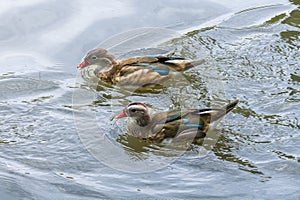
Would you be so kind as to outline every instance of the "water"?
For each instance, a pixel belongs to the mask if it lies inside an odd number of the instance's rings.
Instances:
[[[300,74],[299,57],[299,22],[300,14],[298,1],[259,1],[250,3],[243,1],[189,1],[188,3],[179,1],[132,1],[112,1],[108,2],[94,1],[31,1],[2,1],[0,8],[0,41],[1,45],[0,66],[0,131],[0,195],[1,199],[126,199],[133,196],[140,199],[300,199],[299,180],[300,154],[298,146],[300,142],[299,109]],[[99,88],[92,102],[73,104],[72,98],[76,90],[94,93],[93,86],[77,84],[79,75],[75,67],[86,52],[100,44],[112,44],[104,42],[112,35],[142,27],[154,27],[165,28],[176,33],[170,42],[159,47],[171,46],[174,54],[192,58],[203,56],[202,51],[210,58],[211,64],[185,72],[185,76],[190,82],[180,99],[186,107],[193,105],[204,107],[211,106],[220,106],[229,100],[237,98],[240,102],[237,108],[225,118],[217,130],[218,139],[212,150],[204,157],[197,153],[201,148],[195,147],[170,163],[150,172],[138,173],[131,173],[116,169],[106,162],[100,162],[83,141],[76,115],[82,111],[90,110],[95,112],[99,131],[107,130],[111,141],[117,138],[115,124],[108,123],[107,119],[120,110],[129,100],[143,100],[160,109],[166,109],[179,99],[168,98],[177,90],[166,89],[158,94],[144,93],[124,96],[123,92],[107,87]],[[147,156],[158,162],[162,155],[131,148],[132,156]],[[211,71],[216,73],[217,85],[207,84],[211,77]]]

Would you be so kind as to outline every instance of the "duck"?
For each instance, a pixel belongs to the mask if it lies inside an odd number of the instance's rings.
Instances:
[[[206,134],[212,123],[219,120],[229,112],[235,108],[239,101],[240,100],[234,100],[234,101],[219,109],[206,108],[204,109],[189,109],[185,111],[175,110],[160,112],[155,112],[143,102],[134,102],[127,105],[120,114],[116,115],[113,119],[118,120],[124,118],[129,118],[127,125],[127,134],[150,142],[163,144],[167,141],[172,143],[185,142],[190,142],[198,145],[206,136]]]
[[[105,49],[101,48],[97,48],[88,52],[81,63],[77,67],[79,70],[83,69],[92,65],[98,65],[94,70],[95,75],[102,81],[109,84],[113,85],[124,86],[133,86],[144,87],[160,85],[172,77],[178,72],[186,71],[186,70],[204,63],[205,61],[204,59],[192,61],[189,61],[183,58],[177,57],[159,56],[139,57],[127,58],[122,60],[118,60],[110,53]]]

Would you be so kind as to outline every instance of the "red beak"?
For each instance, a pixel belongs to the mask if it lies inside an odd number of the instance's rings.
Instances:
[[[81,69],[89,65],[89,63],[88,62],[84,60],[85,61],[83,61],[76,67],[79,69]]]
[[[123,112],[116,116],[115,119],[119,119],[122,118],[127,117],[126,113],[123,111]]]

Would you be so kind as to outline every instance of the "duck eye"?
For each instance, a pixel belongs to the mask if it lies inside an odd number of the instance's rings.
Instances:
[[[133,113],[137,111],[136,109],[131,109],[131,113],[132,111]]]
[[[94,60],[96,60],[98,58],[95,56],[90,57]]]

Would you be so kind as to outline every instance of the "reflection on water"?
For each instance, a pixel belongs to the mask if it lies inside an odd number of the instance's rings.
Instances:
[[[101,6],[96,2],[88,2],[70,1],[60,4],[53,2],[25,1],[17,5],[8,1],[1,6],[0,40],[2,53],[0,57],[0,152],[0,194],[3,199],[78,199],[129,198],[133,196],[137,198],[162,199],[212,198],[231,199],[284,198],[299,199],[299,173],[300,153],[298,148],[300,140],[299,129],[300,70],[299,65],[299,1],[284,1],[276,2],[268,0],[248,3],[244,1],[231,7],[231,2],[190,1],[185,9],[185,3],[152,1],[145,3],[148,7],[134,1],[122,2],[113,1]],[[162,147],[140,141],[120,133],[123,128],[106,130],[114,124],[106,122],[128,102],[133,100],[146,101],[161,110],[179,107],[175,92],[184,94],[181,98],[187,107],[212,107],[224,105],[227,100],[240,99],[239,106],[223,120],[216,130],[218,139],[211,152],[205,157],[201,157],[203,145],[194,146],[169,165],[153,172],[136,174],[125,173],[109,168],[92,156],[81,142],[74,124],[73,112],[78,113],[83,110],[90,110],[96,113],[98,128],[112,134],[107,137],[121,148],[128,148],[126,152],[135,160],[161,158],[155,161],[164,161],[169,158],[161,155],[165,151],[169,155],[178,151],[171,148],[160,151]],[[187,71],[184,76],[190,83],[181,90],[177,88],[156,88],[150,91],[137,91],[133,95],[107,85],[92,84],[85,82],[81,85],[75,85],[75,67],[86,51],[92,48],[111,35],[134,28],[149,26],[168,26],[175,30],[187,29],[192,31],[180,36],[173,36],[166,42],[162,42],[162,46],[172,47],[167,49],[150,46],[144,47],[152,52],[185,57],[192,59],[209,54],[211,64]],[[93,92],[93,100],[83,104],[72,104],[72,97],[74,90]],[[207,83],[214,78],[209,72],[211,65],[221,86]],[[141,50],[123,52],[119,58],[140,54]],[[116,163],[121,161],[116,154]],[[191,15],[187,14],[192,6]]]

